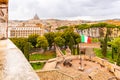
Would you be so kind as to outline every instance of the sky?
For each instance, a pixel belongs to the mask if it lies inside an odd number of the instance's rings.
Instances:
[[[112,19],[116,18],[119,19],[120,17],[120,0],[9,0],[9,20],[27,20],[33,18],[36,13],[38,15],[40,19],[49,19],[54,18],[54,19],[75,20],[99,20]]]

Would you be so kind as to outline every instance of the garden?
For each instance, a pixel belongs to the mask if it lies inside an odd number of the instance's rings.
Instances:
[[[65,51],[66,47],[69,47],[71,51],[72,55],[78,55],[80,54],[79,47],[79,43],[81,43],[81,37],[78,32],[80,31],[87,30],[89,31],[91,27],[92,28],[100,28],[99,35],[100,33],[100,37],[96,38],[92,38],[91,42],[92,41],[94,43],[100,43],[101,47],[100,49],[94,49],[95,54],[99,57],[103,58],[109,61],[110,62],[114,63],[115,62],[118,64],[116,65],[120,65],[120,40],[119,36],[118,38],[111,37],[112,31],[115,28],[119,29],[116,31],[119,31],[120,27],[118,26],[105,23],[98,23],[96,24],[87,25],[89,24],[83,24],[72,26],[63,26],[56,29],[58,31],[56,32],[50,32],[46,33],[42,36],[40,36],[37,34],[32,34],[27,38],[11,38],[11,41],[23,52],[25,56],[28,60],[29,61],[36,61],[47,60],[53,58],[57,57],[56,56],[55,50],[55,46],[59,46],[60,48],[63,52],[65,55]],[[31,64],[35,70],[37,69],[41,69],[45,63],[38,62],[36,63],[31,63]],[[43,51],[41,52],[39,52],[39,51],[34,54],[34,49],[36,49],[38,48]],[[103,28],[106,28],[106,33],[104,33]],[[77,32],[74,32],[74,30],[77,30]]]

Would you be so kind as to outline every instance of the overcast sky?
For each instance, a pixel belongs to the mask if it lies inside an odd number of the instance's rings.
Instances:
[[[92,20],[98,20],[107,19],[120,18],[120,0],[9,0],[9,19],[12,20],[25,20],[33,18],[34,15],[37,14],[38,14],[39,18],[43,19],[48,18],[65,19],[75,19]]]

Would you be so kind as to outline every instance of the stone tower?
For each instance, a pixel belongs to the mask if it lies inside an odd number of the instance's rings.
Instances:
[[[8,30],[8,0],[0,0],[0,39],[3,38],[7,38],[8,32],[7,34]]]

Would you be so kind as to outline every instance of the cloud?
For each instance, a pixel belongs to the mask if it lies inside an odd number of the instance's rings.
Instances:
[[[60,18],[58,19],[74,18],[78,19],[80,18],[84,19],[85,16],[85,19],[101,19],[114,18],[118,18],[120,17],[119,13],[120,15],[119,7],[120,9],[120,1],[118,0],[23,0],[25,1],[17,0],[10,0],[9,7],[9,19],[29,19],[33,17],[36,13],[38,14],[40,18]]]

